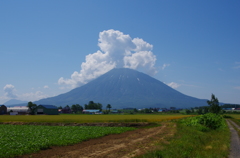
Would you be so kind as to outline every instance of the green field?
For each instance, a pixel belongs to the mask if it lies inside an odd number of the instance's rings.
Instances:
[[[240,119],[240,114],[227,114],[225,115],[230,116],[236,119]]]
[[[35,152],[40,150],[49,148],[51,146],[59,146],[72,144],[81,142],[81,141],[93,138],[95,138],[115,133],[120,133],[131,130],[134,130],[134,128],[126,127],[114,127],[80,126],[45,126],[23,125],[0,125],[0,157],[4,158],[19,155]]]
[[[230,131],[226,123],[226,122],[222,116],[209,113],[207,114],[198,116],[184,119],[175,121],[177,126],[175,135],[169,139],[169,142],[159,141],[159,143],[156,143],[156,149],[158,150],[153,151],[149,151],[149,153],[140,156],[137,158],[225,158],[229,156],[230,146]]]
[[[104,122],[156,122],[166,120],[178,119],[181,118],[188,117],[191,115],[180,115],[182,114],[175,115],[177,114],[169,115],[163,115],[155,114],[157,115],[151,114],[141,114],[137,115],[17,115],[13,116],[9,115],[4,115],[0,116],[0,122],[40,122],[61,123],[83,123]]]

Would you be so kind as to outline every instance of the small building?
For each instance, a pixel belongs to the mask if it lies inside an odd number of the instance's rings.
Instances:
[[[88,114],[99,114],[103,113],[99,110],[101,109],[86,109],[82,111],[83,113]]]
[[[112,110],[111,113],[116,114],[120,112],[117,110]]]
[[[8,112],[12,115],[24,115],[28,113],[29,112],[29,108],[26,106],[16,106],[12,107],[7,107],[7,112]]]
[[[0,105],[0,115],[8,113],[7,112],[7,107],[4,105]]]
[[[35,111],[35,114],[39,114],[52,115],[58,115],[59,114],[58,109],[56,106],[50,105],[38,105]]]
[[[62,108],[61,112],[65,114],[67,114],[72,113],[71,108],[68,106],[66,106]]]

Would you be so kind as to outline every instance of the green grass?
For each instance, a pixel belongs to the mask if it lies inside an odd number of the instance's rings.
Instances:
[[[61,146],[73,144],[89,139],[104,136],[110,134],[116,133],[120,133],[131,130],[133,130],[136,128],[128,127],[114,127],[80,126],[45,126],[23,125],[0,125],[0,157],[2,158],[11,157],[24,154],[31,153],[38,151],[42,149],[46,149],[52,146]]]
[[[70,114],[72,115],[18,115],[14,116],[8,115],[2,115],[0,118],[0,122],[39,122],[60,123],[79,123],[108,122],[156,122],[166,120],[177,119],[185,117],[189,117],[191,115],[183,115],[179,114],[175,115],[163,115],[151,114],[145,115],[147,114],[141,115],[142,114],[132,115],[82,115],[76,115]]]
[[[229,152],[230,140],[230,132],[227,126],[225,126],[219,129],[206,132],[199,131],[199,129],[195,127],[189,126],[184,125],[186,124],[180,123],[178,120],[177,125],[177,131],[173,138],[171,138],[168,143],[161,143],[157,144],[159,150],[152,151],[142,156],[139,157],[144,158],[224,158],[228,157]]]

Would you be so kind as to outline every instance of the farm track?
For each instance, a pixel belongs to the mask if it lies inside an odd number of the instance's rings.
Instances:
[[[227,119],[227,123],[229,127],[231,134],[230,152],[229,158],[240,158],[240,141],[238,133],[234,128],[236,128],[239,132],[240,128],[236,123],[231,120]]]
[[[165,122],[167,123],[162,123],[162,126],[149,128],[140,128],[136,130],[127,132],[120,134],[115,134],[82,142],[81,143],[69,146],[57,147],[52,147],[51,149],[43,150],[37,153],[22,156],[17,158],[30,158],[28,157],[37,158],[84,158],[115,158],[117,157],[128,158],[143,154],[151,150],[155,150],[155,143],[167,143],[167,139],[171,137],[176,131],[176,124],[169,122]]]

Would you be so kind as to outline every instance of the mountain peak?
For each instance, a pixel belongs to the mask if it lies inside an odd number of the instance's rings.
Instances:
[[[146,108],[153,107],[166,108],[171,107],[184,108],[188,107],[205,106],[207,101],[191,97],[183,94],[175,90],[158,80],[145,74],[132,69],[126,68],[115,68],[86,84],[80,87],[74,89],[64,94],[55,97],[44,99],[37,101],[37,103],[42,104],[52,104],[58,106],[65,106],[67,105],[78,104],[82,105],[86,104],[90,101],[98,102],[103,104],[103,107],[108,104],[110,104],[115,108],[125,108],[129,107],[136,108]]]

